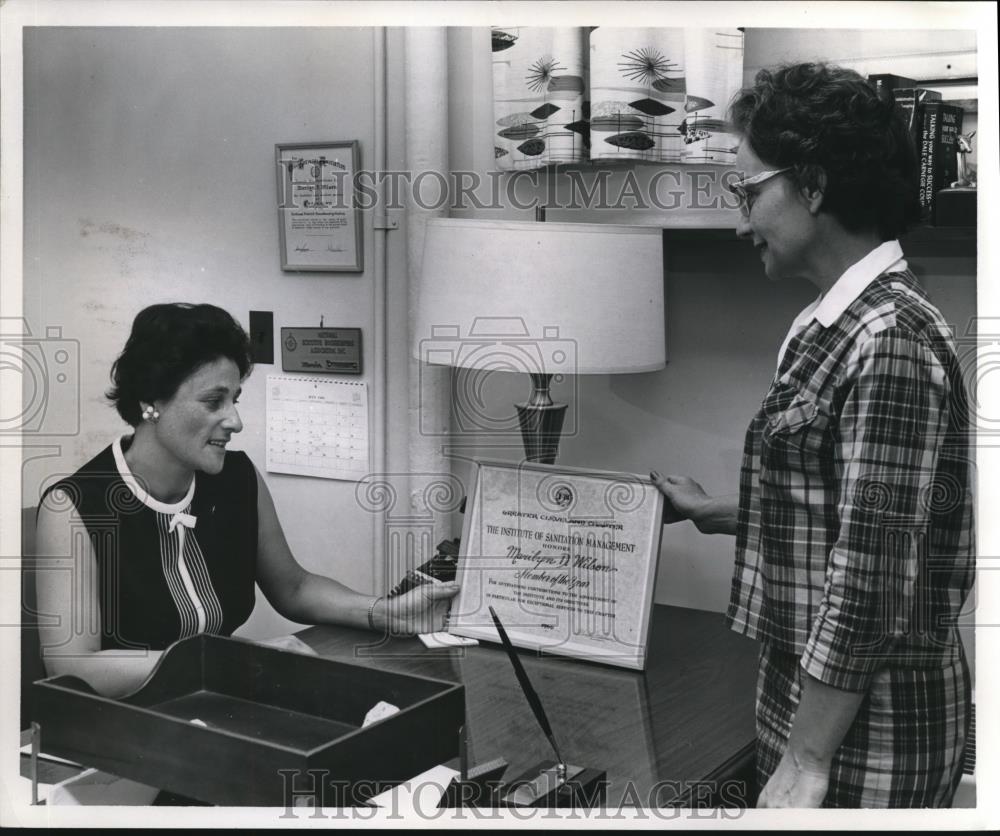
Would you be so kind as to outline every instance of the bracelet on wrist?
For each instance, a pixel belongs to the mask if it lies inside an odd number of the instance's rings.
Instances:
[[[374,615],[376,607],[380,601],[384,600],[384,596],[377,596],[371,603],[368,609],[367,617],[370,630],[374,631],[377,629],[375,624]]]

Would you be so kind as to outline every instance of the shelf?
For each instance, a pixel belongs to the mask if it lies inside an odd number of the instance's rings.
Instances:
[[[977,236],[977,227],[956,226],[952,227],[946,226],[933,226],[925,225],[914,228],[904,237],[902,241],[920,242],[967,241],[975,243]]]
[[[975,257],[977,252],[977,229],[973,227],[948,227],[920,226],[912,229],[900,239],[905,253],[917,257]],[[728,242],[743,246],[749,246],[749,241],[737,239],[735,229],[722,227],[698,228],[663,228],[664,243],[711,243]]]
[[[921,226],[913,229],[901,239],[901,244],[906,255],[915,258],[921,257],[956,258],[977,258],[977,227],[961,227]]]
[[[977,231],[975,227],[939,227],[926,225],[912,228],[902,240],[911,242],[964,241],[975,241]],[[717,227],[665,227],[663,230],[665,239],[670,240],[704,241],[731,240],[736,238],[735,228]]]

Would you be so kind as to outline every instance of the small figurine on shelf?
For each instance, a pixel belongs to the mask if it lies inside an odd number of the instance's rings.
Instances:
[[[976,168],[968,163],[968,156],[972,149],[972,141],[975,131],[965,134],[956,134],[957,178],[950,186],[939,191],[935,197],[934,222],[935,226],[952,227],[975,227],[977,223],[977,187]]]
[[[968,188],[973,189],[977,187],[976,178],[976,169],[968,164],[968,156],[972,151],[972,139],[975,135],[976,131],[966,134],[959,134],[957,138],[958,179],[950,184],[950,188]]]

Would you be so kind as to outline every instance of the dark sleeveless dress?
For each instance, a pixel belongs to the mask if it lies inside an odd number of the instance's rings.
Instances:
[[[41,501],[53,508],[68,510],[67,501],[73,504],[82,524],[80,532],[89,538],[99,569],[102,649],[129,648],[163,649],[176,640],[200,633],[229,635],[247,620],[255,604],[255,567],[257,548],[257,485],[254,467],[244,452],[228,451],[222,471],[214,476],[198,472],[185,499],[170,506],[149,496],[128,470],[122,454],[132,439],[127,437],[112,444],[73,474],[47,489]],[[79,524],[75,513],[71,523]]]

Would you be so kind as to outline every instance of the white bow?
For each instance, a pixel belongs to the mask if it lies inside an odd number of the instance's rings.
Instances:
[[[168,532],[172,533],[178,525],[193,529],[196,525],[197,519],[195,516],[182,512],[178,512],[171,518],[168,529]]]
[[[179,526],[178,536],[179,536],[178,554],[183,557],[185,544],[185,531],[189,528],[194,530],[197,520],[195,516],[182,512],[178,512],[171,518],[168,529],[171,534]]]

